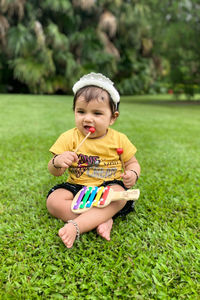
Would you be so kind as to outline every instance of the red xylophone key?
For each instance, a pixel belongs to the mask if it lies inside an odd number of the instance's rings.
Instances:
[[[110,188],[110,186],[107,186],[104,191],[104,192],[100,201],[100,205],[104,205],[106,201]]]

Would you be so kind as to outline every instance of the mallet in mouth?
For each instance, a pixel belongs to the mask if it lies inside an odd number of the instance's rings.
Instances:
[[[123,149],[121,148],[117,148],[117,152],[119,156],[120,160],[122,164],[122,167],[124,171],[124,174],[126,174],[125,167],[124,163],[122,159],[122,156],[121,156],[123,152]]]
[[[90,126],[89,131],[88,133],[85,137],[77,147],[75,151],[76,152],[77,152],[86,139],[90,136],[90,134],[95,132],[97,130],[93,127],[91,127]]]

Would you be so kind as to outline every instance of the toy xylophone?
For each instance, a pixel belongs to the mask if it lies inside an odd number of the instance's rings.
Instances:
[[[125,200],[127,201],[132,200],[137,200],[139,197],[140,192],[139,189],[132,189],[125,191],[114,191],[110,186],[104,187],[90,187],[84,186],[77,194],[74,198],[71,205],[71,208],[73,212],[79,214],[84,212],[88,210],[92,207],[96,207],[101,208],[105,207],[111,203],[112,201]]]

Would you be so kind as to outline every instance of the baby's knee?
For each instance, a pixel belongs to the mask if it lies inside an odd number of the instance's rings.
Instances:
[[[115,202],[113,202],[117,205],[118,209],[119,210],[120,210],[126,205],[127,201],[125,200],[120,200]]]
[[[54,209],[55,210],[57,206],[57,201],[55,197],[51,194],[50,194],[47,199],[46,204],[46,206],[49,212],[52,213],[53,213]]]

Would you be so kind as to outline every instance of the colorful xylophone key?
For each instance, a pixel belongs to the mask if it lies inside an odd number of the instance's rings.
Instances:
[[[83,197],[83,201],[82,199],[80,206],[78,207],[82,209],[85,207],[91,192],[92,188],[93,187],[88,187],[86,191],[85,196]]]
[[[103,192],[102,197],[99,202],[100,205],[105,205],[107,197],[108,197],[109,191],[111,187],[109,186],[107,186],[104,190],[104,194]]]
[[[80,193],[78,198],[74,206],[73,207],[74,210],[77,210],[78,209],[81,202],[84,196],[87,189],[87,188],[88,187],[84,186]]]
[[[104,187],[99,187],[97,191],[97,193],[92,205],[93,206],[97,206],[98,205],[101,198],[101,196],[104,190]]]
[[[86,203],[86,208],[90,208],[91,207],[96,195],[96,193],[98,189],[98,187],[93,187],[90,197],[88,200],[87,205]]]

